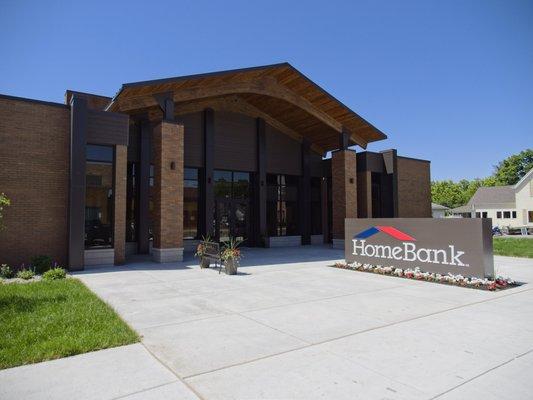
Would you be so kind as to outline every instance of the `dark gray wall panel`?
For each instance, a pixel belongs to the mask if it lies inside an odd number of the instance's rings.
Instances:
[[[318,154],[311,150],[309,157],[310,169],[310,173],[312,177],[322,177],[323,175],[323,164],[322,155]]]
[[[116,113],[94,110],[88,110],[87,131],[87,142],[92,144],[115,145],[128,145],[129,133],[129,115]]]
[[[266,127],[266,133],[267,173],[297,175],[301,174],[301,143],[267,124]]]
[[[215,113],[214,158],[214,169],[221,169],[251,171],[256,171],[257,165],[256,145],[257,139],[255,119],[244,115],[228,112],[219,111]]]
[[[203,116],[202,112],[197,112],[176,116],[176,122],[184,125],[184,165],[190,167],[203,167],[203,135],[202,120]]]

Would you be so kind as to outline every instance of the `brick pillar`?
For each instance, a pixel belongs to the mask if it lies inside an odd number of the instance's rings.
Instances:
[[[154,154],[154,208],[153,212],[154,226],[153,259],[158,262],[166,262],[181,261],[183,257],[183,190],[184,168],[184,129],[182,125],[167,121],[163,121],[153,129],[152,139]]]
[[[357,218],[357,200],[356,177],[356,155],[355,151],[346,149],[332,152],[332,225],[333,247],[338,248],[344,248],[344,224],[345,218]]]
[[[114,250],[114,261],[117,266],[125,262],[125,239],[126,217],[126,196],[127,174],[127,147],[122,145],[117,145],[115,148],[115,163],[114,180],[115,184],[114,197],[114,230],[113,234]]]

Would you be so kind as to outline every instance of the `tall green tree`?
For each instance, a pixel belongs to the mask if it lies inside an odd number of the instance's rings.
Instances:
[[[498,185],[515,185],[533,166],[533,149],[527,149],[517,154],[509,157],[499,163],[495,167],[495,171],[493,175]]]
[[[5,207],[10,205],[10,201],[8,197],[3,193],[0,193],[0,229],[1,231],[4,227],[3,222],[3,215],[4,209]]]
[[[435,181],[431,183],[432,202],[443,205],[450,208],[454,208],[464,204],[465,202],[465,193],[460,183],[456,183],[450,180],[446,180],[442,181]]]

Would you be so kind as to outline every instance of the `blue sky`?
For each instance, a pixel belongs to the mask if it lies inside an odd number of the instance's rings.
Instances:
[[[0,93],[51,101],[62,102],[65,89],[70,89],[113,96],[122,83],[142,80],[275,63],[286,60],[387,134],[390,139],[369,145],[370,151],[397,147],[399,154],[431,160],[433,179],[487,177],[496,162],[533,145],[533,0],[427,1],[216,1],[46,1],[0,0]]]

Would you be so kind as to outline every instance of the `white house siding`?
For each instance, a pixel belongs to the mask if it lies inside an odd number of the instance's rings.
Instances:
[[[528,216],[528,212],[533,212],[533,180],[529,180],[529,182],[525,182],[517,188],[516,197],[516,204],[517,214],[519,221],[519,226],[524,226],[533,227],[533,219],[531,222]]]
[[[516,227],[523,226],[518,210],[511,208],[501,208],[495,209],[482,208],[476,209],[476,213],[481,213],[481,217],[485,211],[487,214],[487,218],[492,218],[492,227],[512,227],[510,228]],[[504,212],[510,212],[511,218],[503,218]],[[501,212],[502,218],[497,218],[497,212]],[[516,212],[516,218],[512,218],[513,211]]]

